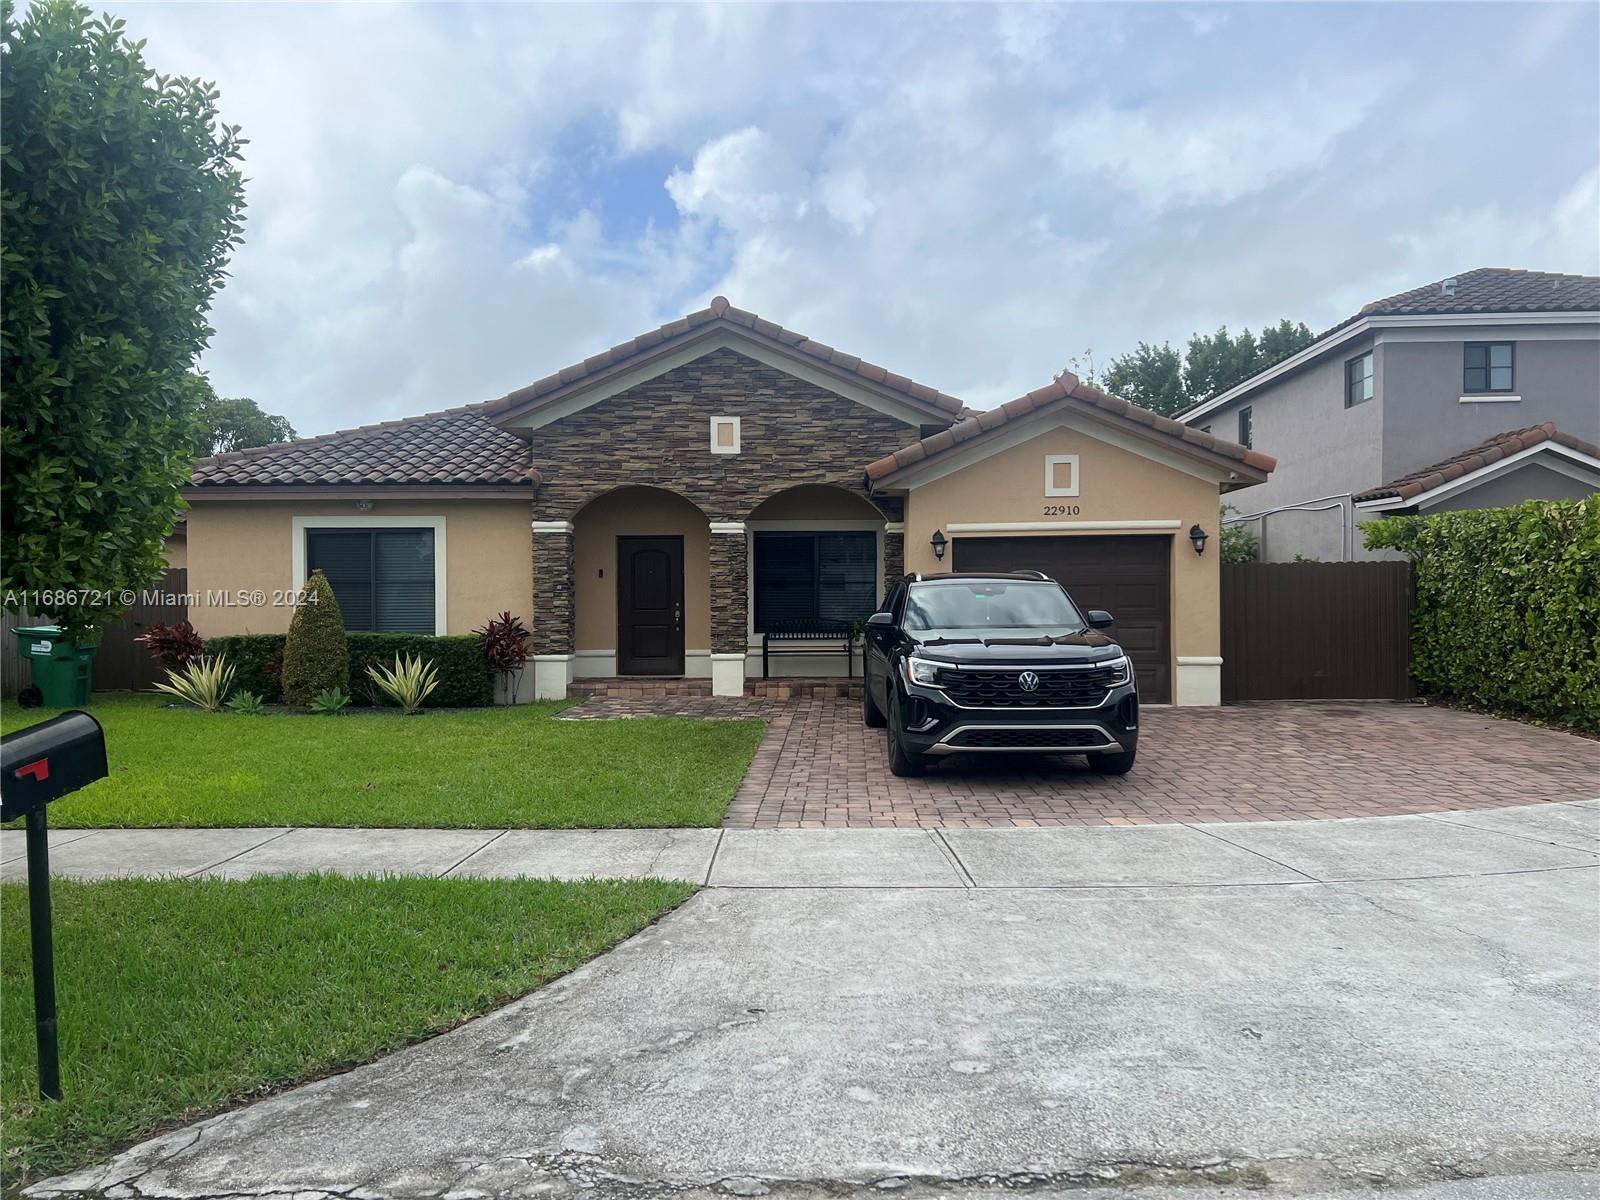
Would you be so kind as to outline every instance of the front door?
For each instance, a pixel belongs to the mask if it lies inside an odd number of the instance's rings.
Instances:
[[[624,675],[683,675],[684,668],[683,601],[683,539],[678,536],[618,536],[618,673]]]

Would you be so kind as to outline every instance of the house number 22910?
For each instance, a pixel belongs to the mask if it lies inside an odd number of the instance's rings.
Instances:
[[[1043,516],[1077,516],[1080,512],[1080,507],[1076,505],[1048,505],[1043,506]]]

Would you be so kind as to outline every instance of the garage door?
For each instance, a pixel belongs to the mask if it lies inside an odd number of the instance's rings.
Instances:
[[[1171,698],[1169,567],[1172,541],[1166,536],[1076,536],[1072,537],[956,538],[953,545],[953,566],[956,571],[990,571],[1041,570],[1062,584],[1081,609],[1105,609],[1116,618],[1115,635],[1133,660],[1142,696],[1149,702],[1169,702]]]

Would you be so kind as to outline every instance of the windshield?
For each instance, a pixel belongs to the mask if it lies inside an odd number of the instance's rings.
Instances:
[[[903,624],[910,631],[956,630],[1079,633],[1086,627],[1077,610],[1059,585],[1047,582],[949,581],[914,586],[909,590]]]

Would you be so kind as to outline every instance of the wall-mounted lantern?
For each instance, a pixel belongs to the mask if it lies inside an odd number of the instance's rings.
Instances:
[[[1204,529],[1199,524],[1194,524],[1189,531],[1189,538],[1197,556],[1203,556],[1208,536]]]
[[[936,560],[942,561],[945,556],[948,539],[941,529],[936,529],[931,538],[929,543],[933,551]]]

